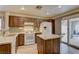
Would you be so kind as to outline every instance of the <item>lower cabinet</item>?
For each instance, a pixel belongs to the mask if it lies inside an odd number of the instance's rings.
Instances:
[[[36,36],[42,33],[40,31],[39,33],[35,33],[35,43],[37,43],[37,37]]]
[[[11,44],[9,43],[7,44],[1,44],[0,47],[0,54],[11,54]]]
[[[24,45],[24,34],[19,34],[16,39],[16,46],[20,46]]]

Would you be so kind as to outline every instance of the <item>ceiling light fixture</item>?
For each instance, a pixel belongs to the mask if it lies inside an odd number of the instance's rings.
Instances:
[[[62,8],[61,4],[60,6],[59,4],[58,8]]]
[[[50,14],[48,13],[47,11],[46,15]]]
[[[46,15],[49,15],[49,10],[47,8],[46,13]]]
[[[40,10],[42,7],[43,6],[38,5],[37,4],[36,9]]]
[[[23,5],[21,8],[21,10],[24,10],[25,9]]]

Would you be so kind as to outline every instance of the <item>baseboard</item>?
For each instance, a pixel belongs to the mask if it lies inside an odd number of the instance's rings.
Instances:
[[[75,46],[76,45],[69,44],[65,42],[61,42],[63,43],[76,49],[79,50],[79,47]]]

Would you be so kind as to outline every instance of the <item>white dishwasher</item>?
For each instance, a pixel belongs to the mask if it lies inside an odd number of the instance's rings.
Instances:
[[[30,32],[26,33],[25,34],[25,45],[28,45],[36,43],[35,42],[35,33],[31,32],[33,33],[28,33]]]

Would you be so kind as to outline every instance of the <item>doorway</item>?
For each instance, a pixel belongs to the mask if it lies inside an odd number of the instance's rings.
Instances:
[[[65,43],[68,43],[68,20],[61,20],[61,34],[62,36],[61,41]]]
[[[79,48],[79,18],[71,18],[73,19],[65,20],[61,20],[61,36],[62,34],[61,42],[67,43],[69,45]]]
[[[77,47],[79,47],[79,18],[72,18],[74,19],[70,19],[69,22],[69,44],[73,45]]]

